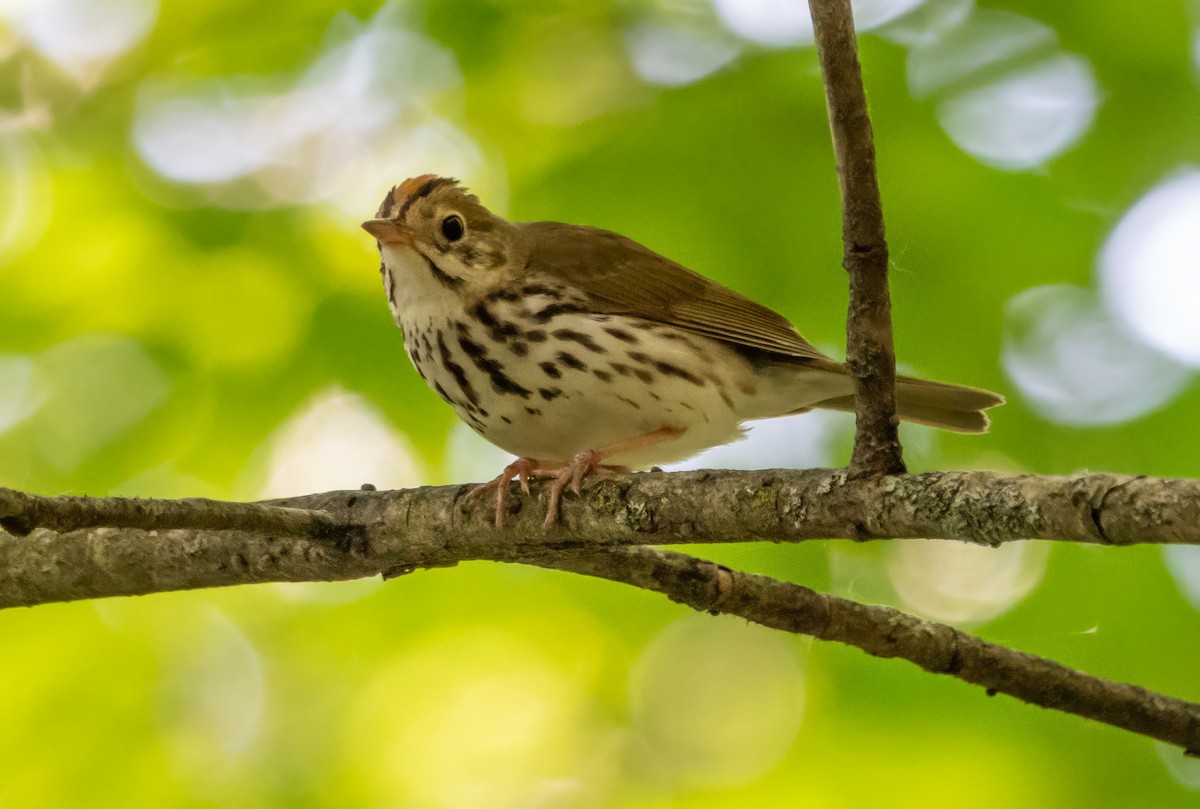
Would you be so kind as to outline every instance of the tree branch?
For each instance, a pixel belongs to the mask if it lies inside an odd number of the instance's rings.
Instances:
[[[960,539],[987,545],[1025,539],[1048,539],[1099,544],[1177,543],[1200,544],[1200,481],[1105,475],[1066,477],[1008,476],[990,472],[943,472],[855,480],[840,470],[778,470],[761,472],[710,471],[622,476],[590,482],[581,497],[566,499],[561,523],[543,531],[544,487],[535,488],[536,498],[512,497],[506,528],[499,536],[491,525],[491,503],[463,496],[466,487],[427,487],[386,492],[329,492],[258,505],[198,500],[165,501],[112,498],[46,498],[0,489],[0,524],[47,529],[0,541],[0,607],[266,581],[338,580],[481,559],[522,562],[529,554],[635,545],[896,538]]]
[[[1031,704],[1075,714],[1196,751],[1200,750],[1200,705],[1153,693],[1137,686],[1094,677],[1041,657],[989,643],[952,627],[927,621],[888,607],[869,606],[763,576],[739,572],[684,554],[652,548],[632,547],[590,553],[557,555],[533,564],[630,584],[663,594],[698,611],[732,614],[768,627],[850,645],[877,657],[905,659],[932,673],[948,675],[987,688],[989,694],[1004,693]]]
[[[860,68],[850,0],[809,0],[818,54],[822,70],[843,208],[844,267],[849,273],[850,289],[847,328],[847,365],[855,379],[857,429],[850,470],[852,476],[875,476],[905,472],[898,432],[895,395],[895,364],[888,283],[888,256],[872,132]]]
[[[204,530],[235,529],[248,532],[273,533],[294,536],[337,536],[345,533],[345,527],[336,523],[327,514],[303,508],[297,509],[195,498],[171,500],[74,497],[46,498],[0,487],[0,528],[16,536],[26,536],[35,526],[61,532],[93,527],[117,527],[153,529],[163,526],[182,526]]]

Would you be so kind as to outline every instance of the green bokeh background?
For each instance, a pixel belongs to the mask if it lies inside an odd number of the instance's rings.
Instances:
[[[14,4],[0,11],[0,133],[6,163],[0,184],[0,429],[0,485],[51,494],[261,497],[286,423],[332,389],[353,400],[411,450],[407,483],[443,483],[481,459],[447,456],[455,419],[409,368],[379,286],[374,244],[357,228],[389,186],[410,174],[456,170],[492,206],[514,219],[556,219],[613,228],[781,310],[818,346],[841,345],[846,303],[836,182],[815,55],[810,46],[767,47],[736,37],[706,2],[348,2],[295,1],[283,7],[205,0],[163,3],[146,36],[118,55],[74,69],[39,53]],[[685,807],[774,806],[1182,806],[1200,804],[1200,768],[1179,754],[1127,733],[1027,706],[896,662],[689,612],[649,593],[549,572],[475,563],[379,583],[247,587],[0,612],[0,807],[121,806]],[[1183,0],[1034,2],[1012,0],[975,9],[1010,11],[1053,28],[1058,42],[966,75],[928,97],[909,90],[909,49],[884,27],[861,41],[891,247],[896,353],[910,371],[1006,392],[987,437],[913,434],[912,467],[1200,476],[1200,387],[1190,382],[1156,409],[1107,426],[1068,426],[1033,407],[1002,367],[1006,303],[1031,287],[1062,283],[1094,288],[1098,252],[1122,215],[1155,185],[1200,159],[1200,100],[1193,49],[1200,9]],[[133,136],[154,86],[279,96],[335,46],[383,23],[423,38],[454,78],[390,125],[398,143],[421,121],[451,125],[472,159],[414,166],[417,150],[387,150],[388,130],[343,148],[377,148],[374,164],[338,200],[273,198],[249,179],[203,185],[160,176]],[[1051,547],[1009,555],[1033,579],[1001,609],[960,621],[987,639],[1188,699],[1200,700],[1200,619],[1158,548]],[[1100,103],[1081,135],[1032,168],[999,168],[959,147],[939,123],[939,104],[1059,50],[1088,60]],[[834,544],[700,549],[728,564],[943,618],[896,582],[912,543]],[[649,24],[698,30],[739,50],[719,71],[676,87],[643,80],[630,63],[631,32]],[[281,175],[310,171],[315,154],[274,155]],[[829,422],[836,464],[846,459],[848,422]],[[395,75],[396,97],[412,95],[411,75]],[[971,5],[930,0],[916,14]],[[88,4],[55,1],[56,14],[72,15]]]

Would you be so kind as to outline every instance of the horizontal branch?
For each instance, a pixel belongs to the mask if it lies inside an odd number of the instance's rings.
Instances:
[[[842,470],[817,470],[717,471],[619,476],[588,483],[582,498],[566,498],[562,522],[549,530],[540,529],[544,495],[534,504],[514,494],[504,533],[504,545],[571,546],[622,544],[675,544],[765,540],[920,538],[959,539],[989,546],[1027,538],[1119,545],[1146,543],[1200,544],[1200,481],[1100,474],[1061,477],[971,472],[939,472],[849,481]],[[467,487],[451,486],[389,491],[330,492],[278,500],[268,504],[228,503],[203,499],[165,500],[37,496],[0,488],[0,526],[19,536],[38,526],[64,532],[96,527],[207,531],[235,529],[281,537],[342,538],[371,543],[375,556],[405,564],[488,557],[495,545],[490,502],[462,496]]]
[[[153,529],[165,527],[185,527],[201,530],[238,530],[301,536],[337,536],[345,533],[346,527],[337,523],[326,513],[305,508],[287,508],[260,504],[218,501],[202,498],[171,500],[112,498],[97,498],[78,496],[42,497],[0,487],[0,528],[15,536],[25,536],[37,527],[61,532],[96,527],[115,527]]]
[[[989,694],[1004,693],[1029,703],[1085,717],[1200,752],[1200,705],[1158,694],[1136,686],[1094,677],[1044,658],[993,644],[949,626],[927,621],[888,607],[865,605],[759,575],[738,572],[685,554],[653,548],[631,547],[579,554],[560,555],[533,564],[626,583],[662,593],[699,611],[737,615],[766,627],[851,645],[877,657],[905,659],[932,673],[949,675],[987,689]]]
[[[976,472],[944,472],[850,480],[842,470],[777,470],[762,472],[709,471],[612,477],[587,484],[582,497],[565,500],[562,523],[543,531],[544,491],[538,487],[536,500],[512,496],[506,529],[497,536],[489,502],[463,496],[467,487],[430,487],[392,491],[329,492],[260,504],[230,503],[198,499],[169,501],[71,497],[45,498],[0,488],[0,525],[21,535],[35,528],[52,529],[0,542],[0,607],[265,581],[336,580],[476,559],[519,561],[531,551],[636,545],[895,538],[957,539],[989,545],[1024,539],[1048,539],[1100,544],[1173,543],[1200,544],[1200,481],[1105,475],[1047,477]]]

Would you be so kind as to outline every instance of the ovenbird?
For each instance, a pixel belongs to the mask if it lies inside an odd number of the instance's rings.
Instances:
[[[378,240],[384,289],[411,359],[421,377],[481,436],[519,458],[484,489],[496,488],[496,526],[502,525],[509,482],[517,478],[527,492],[529,477],[552,477],[547,525],[557,518],[560,495],[568,485],[578,493],[581,478],[596,471],[673,462],[741,437],[743,421],[802,413],[814,408],[854,411],[854,383],[844,366],[810,345],[784,317],[614,232],[553,222],[509,222],[487,210],[454,180],[424,174],[392,188],[365,229]],[[977,433],[987,430],[986,410],[1004,399],[986,390],[898,377],[897,402],[899,418],[960,432]]]

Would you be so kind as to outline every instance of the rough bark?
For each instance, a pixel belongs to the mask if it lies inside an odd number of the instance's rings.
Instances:
[[[860,68],[850,0],[809,0],[817,48],[823,76],[843,209],[844,267],[849,275],[850,290],[847,329],[846,364],[855,379],[857,432],[850,467],[851,475],[867,477],[905,472],[898,432],[895,393],[896,376],[888,276],[888,255],[872,130]]]
[[[0,488],[0,525],[31,535],[0,540],[0,607],[208,586],[272,581],[345,579],[396,569],[452,564],[469,559],[522,560],[525,553],[620,546],[763,541],[905,538],[955,539],[990,545],[1029,538],[1113,545],[1200,543],[1200,481],[1098,474],[1067,477],[1004,475],[992,472],[940,472],[856,480],[842,470],[771,470],[758,472],[709,471],[621,476],[590,482],[580,498],[566,497],[560,523],[543,531],[544,487],[535,487],[536,499],[512,496],[504,532],[494,532],[490,500],[464,497],[467,486],[427,487],[412,490],[336,492],[280,500],[264,506],[195,499],[172,501],[107,498],[44,498]]]

